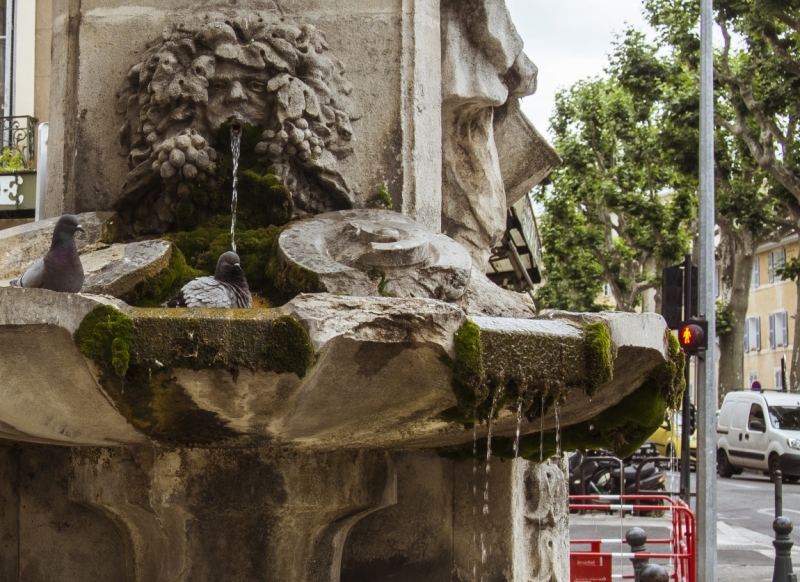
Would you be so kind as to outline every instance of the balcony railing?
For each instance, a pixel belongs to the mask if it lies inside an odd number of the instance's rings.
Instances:
[[[4,151],[8,148],[21,153],[25,169],[32,169],[35,158],[35,129],[37,120],[30,116],[15,116],[13,117],[0,117],[0,152]]]

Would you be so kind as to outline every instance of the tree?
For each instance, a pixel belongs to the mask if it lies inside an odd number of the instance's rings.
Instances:
[[[653,48],[645,45],[640,34],[632,31],[617,45],[614,58],[604,77],[582,81],[557,95],[555,114],[550,122],[556,137],[554,145],[563,161],[546,186],[537,191],[537,199],[544,207],[542,235],[548,280],[536,295],[540,306],[585,310],[598,308],[595,300],[604,282],[609,285],[619,311],[632,311],[640,304],[644,291],[660,286],[660,271],[663,266],[677,262],[688,247],[694,194],[670,164],[664,163],[660,133],[665,122],[662,83],[638,82],[646,77],[660,78],[668,74]],[[622,57],[633,43],[638,51],[639,76],[626,84]]]
[[[781,236],[792,230],[797,232],[800,215],[800,177],[797,130],[800,108],[800,0],[717,0],[715,19],[724,43],[715,58],[716,124],[721,131],[717,131],[717,221],[722,233],[723,282],[730,291],[730,298],[724,306],[736,323],[732,337],[720,336],[723,359],[729,351],[740,369],[742,359],[738,354],[743,341],[743,318],[746,313],[753,254],[759,242]],[[650,21],[687,71],[696,75],[699,61],[698,4],[693,0],[645,0],[645,9]],[[741,375],[730,377],[731,364],[720,362],[720,394],[743,385]],[[800,376],[800,326],[795,326],[791,383],[796,389]]]

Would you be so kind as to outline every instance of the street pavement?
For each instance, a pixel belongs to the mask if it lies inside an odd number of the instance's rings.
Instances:
[[[759,582],[772,580],[774,557],[772,522],[774,518],[774,486],[766,476],[747,472],[729,479],[717,478],[718,521],[717,525],[718,547],[718,582]],[[635,526],[645,529],[649,539],[670,538],[670,515],[660,518],[611,515],[598,515],[570,515],[570,533],[572,539],[607,538],[624,538],[626,531]],[[795,546],[793,550],[793,562],[795,574],[800,574],[800,484],[783,484],[784,514],[796,524],[792,536]],[[614,573],[632,573],[632,568],[628,559],[616,560]],[[678,490],[677,474],[669,479],[667,485],[670,490]],[[630,551],[626,543],[615,548],[604,546],[603,551]],[[648,552],[665,551],[665,546],[648,546]]]

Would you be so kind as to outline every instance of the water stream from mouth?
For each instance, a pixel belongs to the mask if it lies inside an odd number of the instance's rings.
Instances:
[[[233,167],[232,197],[231,200],[231,246],[233,251],[236,252],[235,231],[237,214],[238,196],[237,188],[238,182],[238,169],[241,146],[241,139],[242,131],[240,126],[236,125],[231,125],[231,147]]]
[[[516,430],[514,448],[514,456],[516,459],[519,455],[519,447],[521,427],[522,417],[522,409],[524,400],[523,395],[525,394],[521,393],[518,400],[516,414]]]

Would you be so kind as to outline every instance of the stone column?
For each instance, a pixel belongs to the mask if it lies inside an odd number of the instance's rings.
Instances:
[[[442,73],[440,18],[440,0],[402,0],[403,24],[401,76],[402,94],[401,119],[403,136],[402,145],[403,190],[400,212],[413,218],[436,232],[441,231],[442,193],[442,156],[441,95]]]
[[[19,448],[11,445],[0,445],[0,504],[0,580],[14,582],[18,581],[19,565]]]
[[[327,453],[302,453],[269,449],[187,449],[146,451],[76,448],[70,489],[72,497],[97,509],[112,520],[125,537],[127,580],[133,582],[287,581],[310,582],[339,582],[342,550],[350,528],[365,515],[396,502],[394,466],[385,453],[340,451]]]

